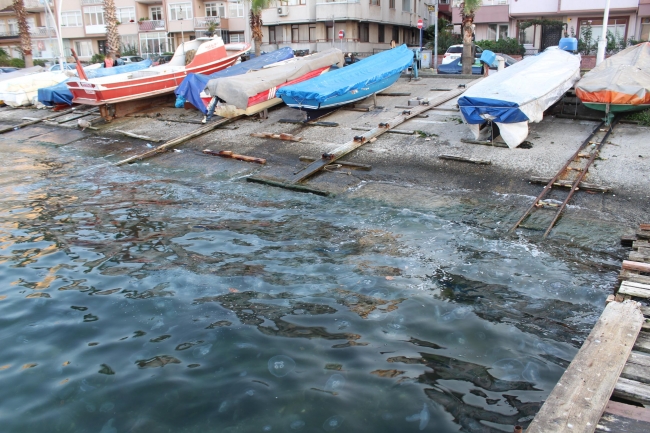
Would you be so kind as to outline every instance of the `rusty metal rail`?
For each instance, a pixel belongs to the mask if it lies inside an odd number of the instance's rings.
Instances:
[[[614,127],[618,121],[617,117],[609,126],[604,121],[600,123],[584,141],[573,155],[548,183],[530,206],[522,216],[512,227],[508,232],[512,232],[517,228],[537,209],[550,205],[542,201],[552,190],[553,186],[560,180],[568,180],[560,178],[572,177],[570,189],[566,197],[560,205],[551,207],[557,207],[555,215],[544,233],[543,238],[546,238],[550,233],[560,217],[562,212],[579,187],[585,176],[589,168],[598,156],[600,151],[606,142]],[[572,174],[577,172],[577,176]],[[587,158],[586,162],[582,162]],[[580,166],[572,166],[572,164]]]

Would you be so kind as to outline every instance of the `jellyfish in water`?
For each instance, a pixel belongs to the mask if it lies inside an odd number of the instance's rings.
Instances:
[[[296,430],[300,429],[305,426],[305,422],[301,420],[296,420],[292,422],[291,421],[290,427],[292,430]]]
[[[283,377],[290,373],[294,370],[296,364],[294,360],[287,356],[281,355],[277,355],[268,360],[268,368],[271,374],[277,377]]]
[[[342,388],[345,383],[345,379],[342,375],[338,374],[333,374],[328,380],[326,384],[325,389],[327,391],[335,391],[341,388]]]
[[[112,418],[105,423],[100,431],[100,433],[117,433],[117,429],[116,428],[112,426],[114,419]]]
[[[212,345],[213,344],[209,344],[200,346],[194,348],[192,352],[193,357],[197,359],[203,357],[209,353],[211,349]]]
[[[266,425],[263,427],[263,431],[270,431],[272,430],[272,426],[270,425]]]
[[[99,410],[102,412],[106,413],[112,411],[114,408],[114,404],[111,402],[106,402],[101,405]]]
[[[343,422],[344,418],[338,415],[334,415],[326,420],[323,425],[323,429],[326,431],[330,432],[335,430],[339,428]]]
[[[418,413],[406,417],[406,421],[409,422],[419,421],[419,430],[424,430],[428,424],[430,419],[430,415],[425,402],[424,402],[422,411]]]
[[[492,366],[493,374],[497,377],[502,379],[511,381],[518,380],[524,367],[522,363],[519,360],[511,358],[505,358],[495,362]]]

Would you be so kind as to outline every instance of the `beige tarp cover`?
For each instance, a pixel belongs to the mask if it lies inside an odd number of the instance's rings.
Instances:
[[[650,42],[645,42],[628,48],[609,58],[586,74],[576,85],[576,94],[584,102],[639,105],[644,104],[650,104]]]
[[[294,80],[312,71],[336,64],[342,67],[344,62],[343,53],[338,49],[332,48],[325,51],[308,56],[288,60],[286,64],[249,72],[241,75],[213,79],[208,82],[206,88],[210,95],[218,97],[230,105],[234,105],[240,109],[247,109],[249,97],[289,81]]]

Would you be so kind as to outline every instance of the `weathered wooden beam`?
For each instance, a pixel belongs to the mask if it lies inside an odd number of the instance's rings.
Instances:
[[[283,123],[300,124],[306,126],[312,126],[333,127],[337,127],[340,125],[339,124],[335,122],[317,121],[312,122],[308,121],[292,119],[282,119],[278,120],[279,123]]]
[[[569,366],[526,431],[530,433],[590,433],[594,432],[624,367],[643,322],[643,316],[636,301],[612,302],[608,304],[578,353]]]
[[[623,281],[618,291],[619,294],[628,295],[641,298],[650,298],[650,285],[643,284],[632,282],[627,281]]]
[[[623,269],[619,274],[619,280],[625,280],[635,282],[643,284],[650,284],[650,276],[641,275],[633,271]]]
[[[646,263],[643,263],[634,261],[624,260],[622,264],[622,268],[626,270],[637,270],[635,271],[650,273],[650,264]]]
[[[631,261],[647,263],[650,263],[650,253],[646,252],[647,248],[639,248],[639,250],[635,251],[630,251],[628,259]]]
[[[362,170],[369,171],[373,168],[372,167],[371,165],[363,164],[338,160],[337,159],[336,164],[340,164],[340,165],[359,169]],[[313,162],[317,160],[317,158],[310,157],[304,156],[300,156],[299,159],[300,161],[309,163]]]
[[[483,141],[464,139],[459,140],[464,143],[471,144],[475,144],[489,146],[497,147],[508,148],[508,145],[504,143],[493,141]]]
[[[379,96],[388,96],[392,97],[401,96],[409,96],[412,94],[409,92],[381,92],[376,94]]]
[[[621,374],[621,377],[632,380],[644,383],[650,383],[650,354],[633,351],[630,356]]]
[[[650,231],[650,223],[641,223],[639,229],[640,227],[640,230]]]
[[[208,149],[204,149],[202,153],[215,156],[234,159],[247,162],[251,162],[261,164],[266,164],[266,159],[236,154],[231,151],[212,151]]]
[[[20,129],[27,126],[56,118],[69,114],[75,111],[78,108],[72,108],[66,111],[58,112],[57,114],[43,117],[43,118],[32,120],[16,125],[3,128],[0,129],[0,134],[8,132],[14,130]]]
[[[578,188],[584,190],[599,192],[607,192],[612,191],[611,187],[604,186],[582,182],[580,182]],[[530,182],[535,183],[544,184],[548,184],[552,178],[534,176],[530,178]],[[572,187],[572,182],[567,180],[558,180],[552,185],[563,187]]]
[[[597,433],[616,433],[620,432],[631,433],[647,433],[650,429],[650,409],[614,401],[610,401],[596,429]]]
[[[263,184],[271,186],[283,188],[294,191],[306,193],[310,193],[322,196],[333,196],[334,194],[330,192],[316,189],[301,185],[295,184],[291,184],[285,183],[263,178],[255,177],[252,176],[245,179],[249,182]]]
[[[412,135],[416,132],[413,130],[393,129],[387,131],[385,132],[391,133],[408,135]],[[368,131],[372,130],[372,128],[362,127],[352,127],[351,129],[353,130]]]
[[[277,139],[285,141],[292,141],[297,142],[301,141],[304,137],[296,137],[291,134],[285,133],[279,133],[279,134],[267,132],[263,132],[259,133],[252,133],[249,135],[253,137],[264,138],[268,138]]]
[[[633,349],[637,351],[648,353],[650,353],[650,334],[648,333],[643,332],[638,335],[638,336],[634,344],[634,345]]]
[[[632,246],[634,249],[643,248],[650,248],[650,241],[644,240],[634,240]]]
[[[643,239],[649,239],[650,241],[650,231],[646,230],[641,230],[636,232],[636,234],[638,238]]]
[[[160,139],[152,138],[147,136],[136,134],[129,132],[121,130],[114,130],[115,132],[120,133],[126,136],[152,142],[158,142],[163,141]]]
[[[238,119],[243,116],[238,116],[231,118],[223,118],[219,119],[215,122],[199,128],[188,134],[173,139],[149,151],[142,154],[133,156],[115,163],[113,165],[118,166],[148,158],[154,156],[163,152],[193,138],[200,136],[220,127],[221,126]]]
[[[650,405],[650,386],[646,384],[633,380],[628,379],[621,377],[618,381],[612,395],[620,399],[636,402],[646,405]]]
[[[447,160],[451,160],[481,165],[490,165],[491,161],[487,160],[475,159],[467,157],[451,155],[443,155],[445,154],[437,156],[440,159]]]

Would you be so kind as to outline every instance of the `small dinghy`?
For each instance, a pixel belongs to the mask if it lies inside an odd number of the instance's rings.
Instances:
[[[364,99],[389,87],[396,82],[403,71],[412,65],[413,59],[413,51],[409,50],[404,44],[396,48],[384,51],[366,58],[350,65],[304,83],[288,86],[278,90],[277,94],[290,107],[302,110],[325,110],[334,108]]]
[[[585,106],[592,109],[613,113],[642,110],[650,108],[650,42],[644,42],[637,45],[629,47],[613,56],[608,58],[583,76],[576,86],[576,94]]]
[[[283,101],[277,97],[277,93],[285,87],[317,77],[329,70],[332,65],[343,65],[344,59],[342,52],[334,47],[330,49],[308,56],[289,59],[275,65],[241,75],[214,79],[209,81],[205,89],[208,98],[212,98],[216,105],[212,102],[208,109],[208,113],[212,113],[212,106],[215,106],[214,113],[220,116],[229,118],[241,115],[252,115]]]
[[[528,135],[528,122],[541,122],[544,111],[560,99],[580,78],[580,57],[555,47],[534,56],[528,57],[495,74],[488,76],[468,89],[458,101],[463,120],[468,124],[476,139],[481,137],[481,129],[491,121],[498,126],[501,137],[510,148],[515,148],[525,140]]]

